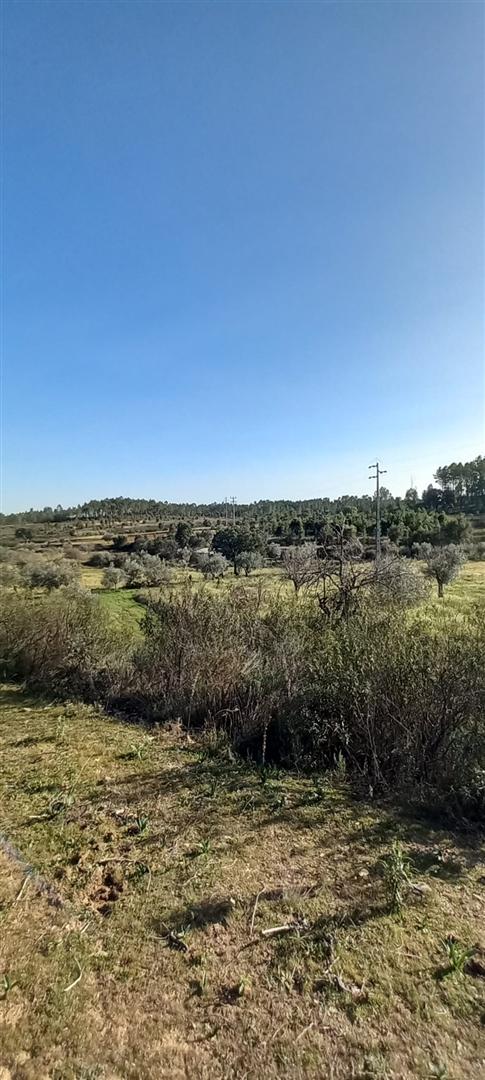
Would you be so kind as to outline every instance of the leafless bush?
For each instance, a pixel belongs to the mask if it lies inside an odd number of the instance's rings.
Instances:
[[[146,702],[147,711],[162,717],[182,716],[188,723],[195,717],[200,721],[210,716],[240,717],[246,679],[257,657],[256,627],[250,600],[235,590],[231,597],[214,597],[204,590],[192,592],[189,588],[150,607],[144,620],[145,640],[135,659],[136,694]],[[251,642],[252,632],[256,638]]]
[[[424,602],[430,594],[430,583],[416,564],[407,558],[394,556],[382,559],[378,566],[371,585],[380,601],[384,603],[393,603],[405,607],[411,607]]]
[[[303,544],[299,546],[293,546],[282,549],[281,562],[285,576],[293,585],[296,593],[303,588],[313,584],[318,580],[320,569],[316,548],[313,544]]]

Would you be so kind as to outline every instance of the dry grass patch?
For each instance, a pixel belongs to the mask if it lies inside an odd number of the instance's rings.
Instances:
[[[0,864],[0,1034],[2,1078],[63,1078],[258,1077],[477,1077],[485,1062],[484,862],[479,840],[430,829],[390,809],[355,803],[344,783],[258,769],[237,762],[223,743],[191,741],[179,730],[144,730],[80,705],[45,705],[5,687],[0,722],[0,788],[3,833],[27,861],[21,864],[4,851]],[[411,863],[406,875],[419,892],[404,884],[402,909],[395,913],[383,869],[397,837]],[[262,933],[277,926],[289,927],[271,937]],[[30,867],[51,885],[46,892]]]

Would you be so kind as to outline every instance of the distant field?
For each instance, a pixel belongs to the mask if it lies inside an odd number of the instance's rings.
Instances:
[[[102,587],[102,582],[103,570],[99,568],[85,565],[81,565],[80,569],[81,571],[81,579],[84,586],[90,589],[98,589]]]

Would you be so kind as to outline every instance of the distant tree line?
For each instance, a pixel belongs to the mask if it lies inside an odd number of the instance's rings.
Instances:
[[[76,521],[112,523],[121,521],[134,522],[144,520],[162,523],[176,519],[185,521],[205,519],[204,524],[208,527],[215,522],[224,523],[228,509],[224,501],[205,504],[175,503],[150,499],[120,497],[92,500],[77,506],[65,508],[61,505],[0,516],[0,521],[5,524],[48,523]],[[409,512],[435,514],[479,514],[485,512],[485,457],[477,456],[473,461],[440,466],[434,476],[436,484],[427,486],[420,499],[416,489],[410,488],[403,499],[394,496],[384,487],[381,491],[383,514],[383,528],[404,524],[408,529],[410,524],[401,517]],[[361,536],[365,529],[372,529],[374,500],[370,495],[344,495],[337,499],[321,498],[297,501],[291,500],[263,500],[237,506],[237,521],[264,525],[267,532],[280,536],[291,529],[296,533],[302,527],[302,535],[312,536],[312,523],[328,520],[354,525]],[[429,537],[423,536],[416,542],[429,542]],[[454,542],[457,538],[448,537],[447,542]],[[427,518],[421,518],[425,529]]]

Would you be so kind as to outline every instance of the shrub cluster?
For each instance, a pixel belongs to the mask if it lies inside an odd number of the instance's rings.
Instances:
[[[39,691],[63,697],[74,698],[78,697],[91,701],[106,701],[119,690],[127,676],[132,648],[128,635],[119,624],[111,619],[96,597],[76,585],[39,595],[24,590],[17,593],[5,591],[0,608],[0,661],[3,677],[19,677]]]
[[[160,721],[181,718],[187,726],[209,723],[225,730],[238,750],[303,768],[324,769],[344,760],[349,772],[375,791],[426,789],[471,809],[484,806],[485,745],[485,612],[458,617],[441,610],[438,617],[416,611],[404,614],[401,600],[375,591],[347,617],[329,619],[310,595],[295,594],[292,599],[269,597],[240,585],[228,592],[186,588],[146,607],[142,638],[133,640],[105,614],[96,597],[72,587],[40,595],[6,591],[0,614],[0,654],[6,675],[16,676],[51,694],[86,697]]]
[[[441,626],[418,614],[405,620],[400,605],[367,603],[352,618],[329,625],[310,601],[278,601],[265,608],[243,589],[215,598],[204,593],[183,593],[152,607],[146,616],[145,641],[134,659],[133,676],[137,699],[143,702],[147,713],[162,719],[178,715],[188,723],[210,719],[227,728],[238,746],[267,744],[272,755],[289,764],[318,768],[331,766],[342,754],[351,769],[376,789],[425,784],[450,787],[470,774],[485,755],[485,616],[477,613],[460,620],[444,615]]]

